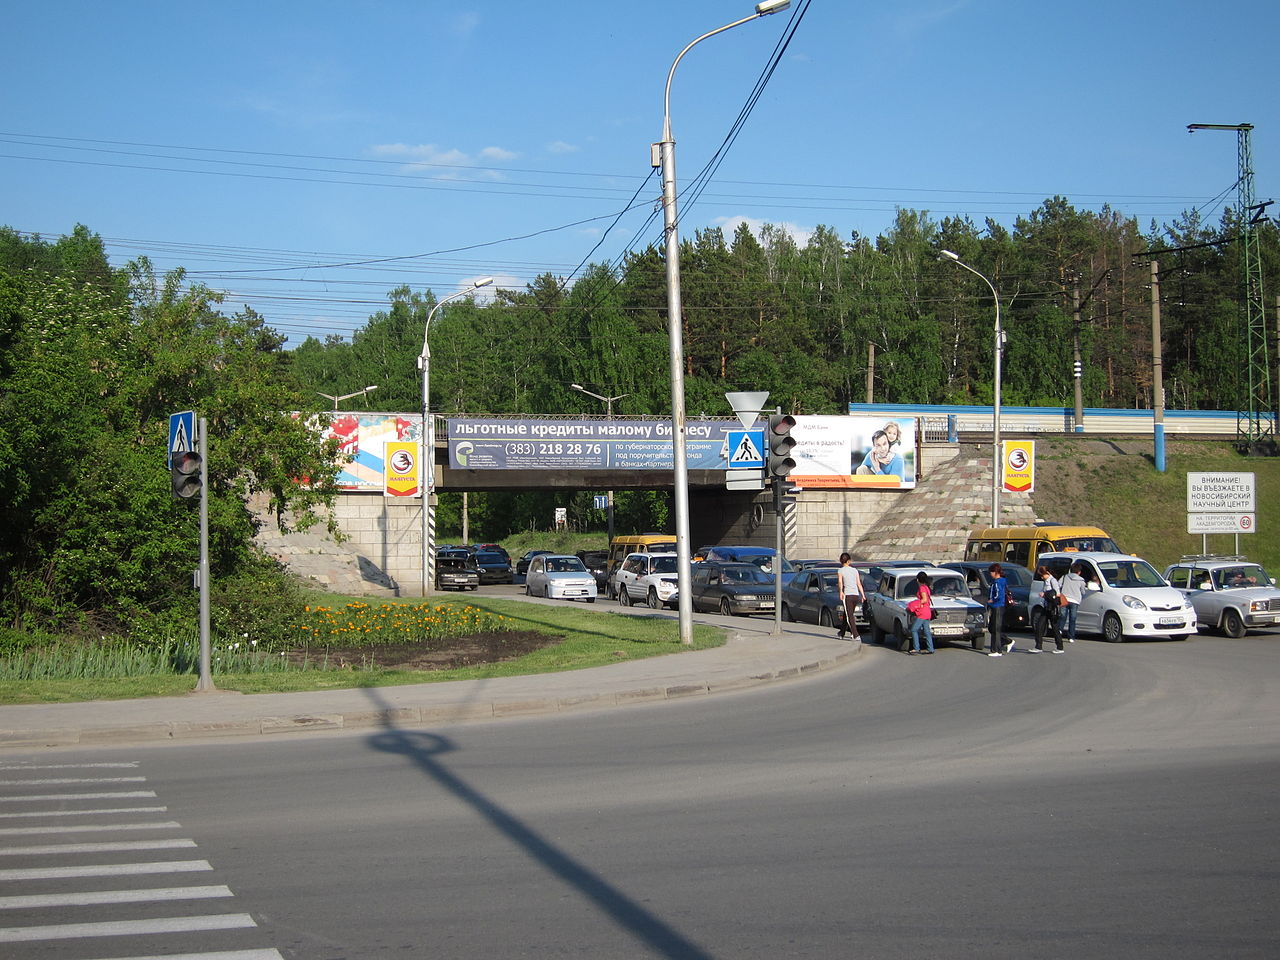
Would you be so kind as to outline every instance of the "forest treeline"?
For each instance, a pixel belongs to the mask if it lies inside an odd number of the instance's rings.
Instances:
[[[218,292],[189,282],[181,270],[157,277],[146,260],[112,266],[97,235],[78,225],[68,236],[49,241],[0,227],[0,649],[13,630],[52,629],[155,638],[193,614],[194,512],[171,497],[164,462],[168,414],[194,408],[210,420],[211,533],[216,626],[227,631],[289,613],[287,579],[252,550],[251,494],[264,496],[276,513],[304,523],[323,518],[334,493],[333,451],[294,412],[323,414],[324,399],[378,385],[361,403],[375,410],[411,412],[422,404],[417,356],[436,293],[400,286],[351,338],[308,339],[291,351],[267,318],[247,308],[229,315]],[[688,414],[727,415],[726,390],[768,390],[771,402],[795,414],[840,414],[854,400],[989,404],[993,369],[993,298],[982,279],[938,257],[949,249],[995,284],[1004,324],[1003,400],[1009,404],[1072,405],[1073,338],[1080,337],[1086,405],[1143,408],[1151,404],[1151,256],[1160,264],[1166,400],[1169,408],[1233,408],[1240,404],[1245,345],[1242,253],[1232,212],[1211,226],[1192,213],[1146,230],[1114,210],[1081,211],[1057,196],[1007,227],[902,210],[890,230],[874,239],[819,226],[801,247],[781,228],[698,231],[682,243],[681,268]],[[670,412],[665,266],[660,250],[629,254],[617,267],[595,264],[571,281],[546,273],[521,290],[498,289],[488,303],[457,300],[438,311],[430,333],[432,410],[444,414],[604,414],[603,405],[570,385],[615,398],[615,416]],[[548,529],[554,506],[568,506],[572,524],[600,529],[605,518],[591,507],[591,491],[474,494],[468,499],[471,539],[498,540],[520,529]],[[633,490],[618,494],[618,530],[662,529],[667,523],[667,496]],[[1280,247],[1273,222],[1257,226],[1270,304],[1274,304]],[[444,491],[439,518],[442,539],[458,535],[461,495]]]

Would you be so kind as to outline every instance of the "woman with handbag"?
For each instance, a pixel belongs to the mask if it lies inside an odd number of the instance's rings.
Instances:
[[[1044,564],[1037,567],[1035,577],[1042,581],[1042,605],[1043,615],[1040,628],[1035,631],[1035,646],[1029,653],[1042,653],[1042,646],[1046,629],[1052,628],[1056,648],[1053,652],[1060,654],[1064,652],[1063,638],[1060,626],[1060,609],[1065,600],[1061,594],[1061,585]]]
[[[931,622],[933,616],[929,578],[923,570],[917,574],[917,590],[915,598],[907,606],[908,612],[912,613],[914,617],[911,628],[912,648],[908,655],[914,655],[920,651],[920,635],[923,630],[927,646],[924,654],[934,654],[934,646]]]

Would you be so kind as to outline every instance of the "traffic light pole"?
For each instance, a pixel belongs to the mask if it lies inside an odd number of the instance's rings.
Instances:
[[[207,420],[200,416],[198,423],[198,449],[200,453],[200,482],[201,486],[199,512],[199,565],[197,575],[199,583],[199,634],[200,652],[199,677],[195,692],[215,692],[211,671],[209,530],[208,525],[208,478],[207,473],[208,453]]]
[[[782,592],[784,547],[783,502],[783,478],[775,476],[771,478],[775,516],[775,531],[774,596],[775,606],[773,636],[780,636],[782,632]]]

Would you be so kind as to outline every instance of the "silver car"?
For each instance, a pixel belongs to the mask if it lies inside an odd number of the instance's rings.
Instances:
[[[1241,557],[1187,556],[1164,571],[1164,578],[1190,601],[1195,610],[1198,624],[1211,629],[1215,629],[1232,638],[1242,638],[1248,629],[1271,627],[1280,624],[1280,592],[1264,568]]]
[[[874,643],[890,643],[905,652],[910,641],[910,630],[913,616],[905,607],[917,594],[917,574],[923,570],[929,578],[934,616],[931,626],[935,641],[968,641],[975,650],[983,645],[985,633],[985,607],[971,598],[963,576],[959,572],[936,567],[885,568],[875,591],[868,595],[866,607]]]
[[[592,604],[597,596],[597,585],[594,577],[579,557],[570,555],[540,554],[531,559],[525,577],[525,595],[558,599],[583,600]]]

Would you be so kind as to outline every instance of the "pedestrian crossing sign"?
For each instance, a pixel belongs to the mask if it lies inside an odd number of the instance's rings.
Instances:
[[[728,435],[728,468],[735,469],[764,468],[764,439],[762,430],[729,430]]]
[[[185,411],[171,414],[169,418],[169,439],[167,451],[166,467],[171,468],[174,454],[191,452],[196,451],[195,420],[194,411]]]

